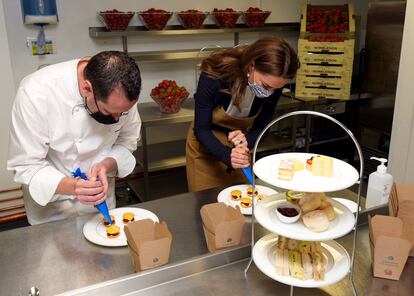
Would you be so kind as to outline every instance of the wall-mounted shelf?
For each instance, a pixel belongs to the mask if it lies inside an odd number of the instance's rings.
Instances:
[[[209,56],[214,50],[205,50],[201,51],[198,49],[194,50],[179,50],[159,51],[137,52],[129,52],[129,56],[130,56],[136,60],[142,62],[158,61],[177,60],[196,60],[203,59]]]
[[[300,23],[268,23],[261,27],[248,27],[240,24],[233,28],[220,28],[214,25],[205,25],[200,29],[184,29],[181,25],[168,26],[163,30],[148,30],[143,26],[133,26],[129,27],[124,31],[109,31],[104,27],[89,27],[89,34],[91,38],[125,37],[140,36],[148,36],[171,35],[183,35],[206,34],[240,33],[241,32],[259,32],[290,31],[299,32],[300,27]]]
[[[124,52],[128,52],[128,37],[172,36],[183,35],[217,34],[234,34],[234,45],[239,45],[239,33],[258,32],[295,32],[299,33],[300,27],[300,23],[269,23],[261,27],[248,27],[242,23],[233,28],[220,28],[214,25],[205,25],[200,29],[185,29],[179,25],[169,26],[162,30],[148,30],[143,26],[133,26],[129,27],[124,31],[109,31],[104,27],[89,27],[89,36],[92,38],[121,38]],[[201,59],[209,54],[206,52],[200,55],[200,49],[195,49],[193,50],[162,51],[146,52],[129,52],[130,55],[136,59],[142,61],[164,60]]]

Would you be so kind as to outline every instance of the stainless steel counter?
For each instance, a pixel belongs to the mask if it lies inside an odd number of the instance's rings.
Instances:
[[[212,254],[208,254],[202,229],[199,211],[202,205],[216,201],[219,188],[201,192],[184,194],[140,204],[138,206],[155,212],[161,220],[166,221],[173,235],[173,242],[169,265],[141,273],[134,273],[128,249],[124,247],[116,248],[101,247],[88,242],[82,235],[83,224],[92,217],[89,215],[47,224],[22,228],[1,233],[0,263],[1,269],[0,286],[2,295],[28,295],[29,288],[33,286],[39,288],[40,296],[64,293],[74,295],[226,295],[234,294],[249,295],[263,295],[271,293],[275,295],[287,295],[288,287],[269,279],[253,266],[245,279],[243,273],[250,250],[247,244],[249,236],[250,218],[246,219],[244,242],[241,247]],[[406,292],[414,290],[414,284],[411,280],[414,273],[414,261],[411,257],[401,280],[397,282],[372,278],[371,273],[367,229],[363,227],[358,240],[355,280],[361,295],[411,295]],[[296,295],[327,295],[351,295],[349,281],[345,279],[339,283],[320,289],[297,289]],[[352,244],[352,237],[348,236],[338,240],[349,250]],[[257,236],[263,236],[266,232],[257,226],[258,231]],[[335,196],[349,195],[350,191],[343,191]]]

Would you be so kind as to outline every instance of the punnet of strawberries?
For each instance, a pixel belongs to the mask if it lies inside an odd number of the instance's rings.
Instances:
[[[264,11],[257,7],[249,7],[247,10],[242,13],[247,27],[259,27],[264,26],[264,24],[271,12],[269,11]]]
[[[137,12],[137,14],[148,30],[163,30],[165,27],[168,21],[172,15],[172,12],[169,12],[162,9],[151,8],[145,11]]]
[[[188,97],[189,93],[185,87],[181,86],[181,87],[177,85],[176,81],[172,80],[164,80],[159,82],[157,86],[151,90],[150,96],[159,106],[161,112],[166,113],[175,113],[179,111],[181,107],[182,102]]]
[[[124,30],[128,27],[129,23],[132,18],[134,14],[134,12],[125,12],[119,11],[116,9],[111,9],[113,10],[108,10],[99,12],[100,19],[104,24],[108,30],[113,31],[119,31]]]
[[[348,12],[347,5],[333,6],[320,6],[308,5],[307,9],[306,24],[306,31],[310,33],[344,33],[349,31],[349,17]]]

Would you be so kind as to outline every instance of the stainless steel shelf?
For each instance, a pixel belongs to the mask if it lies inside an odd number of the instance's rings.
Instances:
[[[206,50],[200,51],[200,49],[196,49],[194,50],[178,50],[160,51],[138,52],[129,52],[128,55],[138,61],[143,62],[151,62],[171,60],[197,60],[207,58],[211,53],[215,51],[214,49],[210,50]]]
[[[178,113],[170,114],[161,113],[158,106],[155,102],[144,103],[138,104],[138,108],[142,123],[142,127],[145,128],[152,127],[160,125],[166,125],[187,122],[192,122],[194,115],[194,98],[187,98],[183,103],[179,112]]]
[[[148,168],[148,172],[152,172],[174,168],[184,166],[186,161],[185,152],[185,145],[186,139],[171,141],[166,143],[148,144],[146,148],[149,152],[147,156]],[[140,165],[144,166],[143,160],[139,156],[137,161]],[[137,155],[142,155],[142,146],[137,149]]]
[[[140,36],[178,35],[207,34],[239,33],[244,32],[281,32],[286,31],[299,32],[300,27],[300,23],[293,22],[291,23],[269,23],[262,27],[246,27],[245,25],[241,24],[233,28],[220,28],[214,25],[205,25],[200,29],[184,29],[181,25],[168,26],[163,30],[148,30],[143,26],[133,26],[129,27],[124,31],[109,31],[104,27],[89,27],[89,34],[91,38],[125,37]]]

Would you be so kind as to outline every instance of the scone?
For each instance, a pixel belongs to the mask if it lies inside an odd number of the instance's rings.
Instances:
[[[321,205],[323,200],[325,200],[325,196],[324,193],[320,193],[314,192],[316,193],[311,192],[313,193],[304,193],[303,197],[300,199],[298,203],[304,213],[305,213],[318,209]]]
[[[123,219],[123,223],[126,224],[135,220],[135,215],[133,213],[129,212],[125,213],[124,213],[122,217]]]
[[[306,227],[310,230],[314,232],[322,232],[328,229],[329,225],[329,220],[325,212],[320,210],[316,210],[305,214],[302,217],[303,222]]]
[[[108,238],[117,238],[120,234],[120,227],[113,225],[111,225],[106,228],[106,233]]]
[[[331,221],[335,220],[336,216],[335,215],[334,209],[331,203],[330,202],[325,200],[326,201],[322,201],[321,206],[320,205],[319,210],[321,210],[325,212],[326,213],[329,220],[330,221]]]

